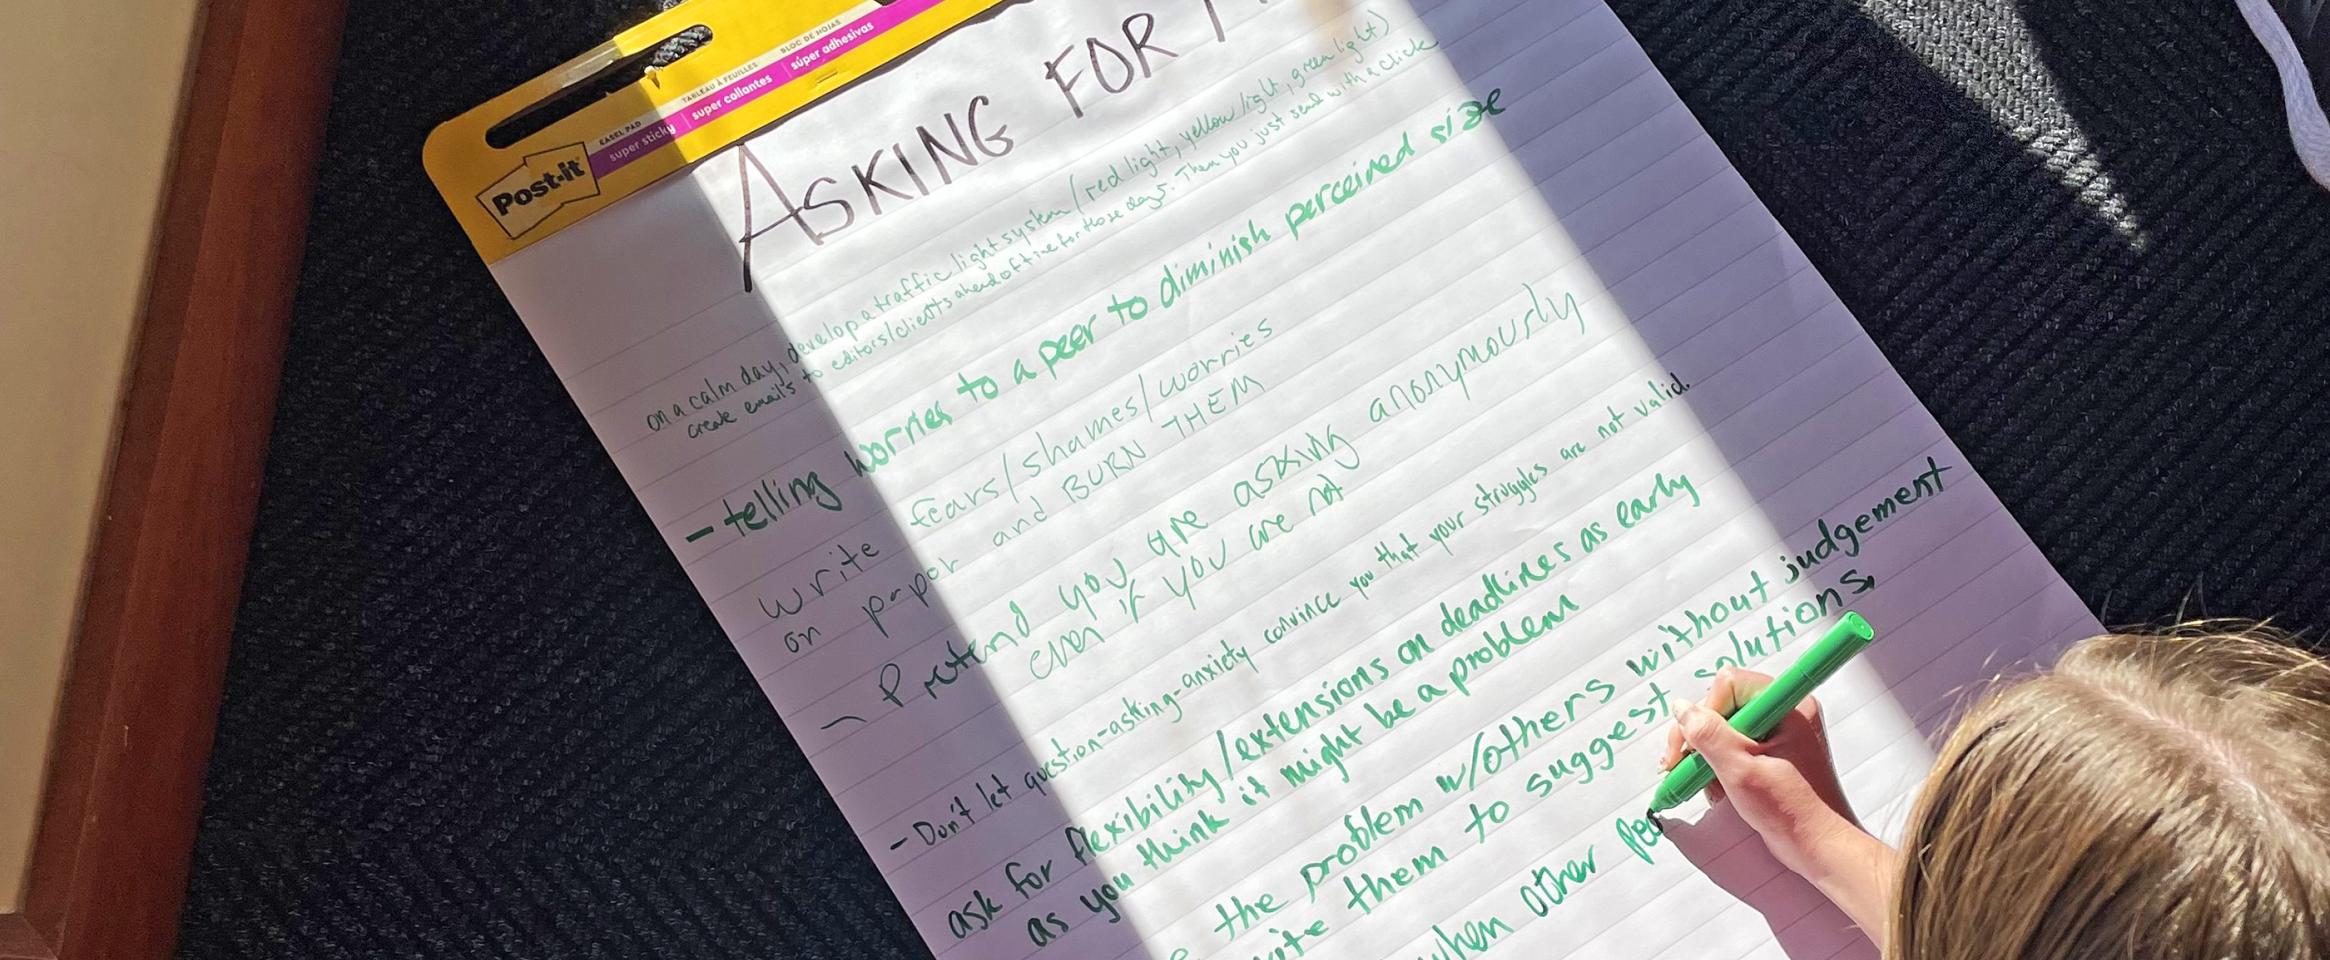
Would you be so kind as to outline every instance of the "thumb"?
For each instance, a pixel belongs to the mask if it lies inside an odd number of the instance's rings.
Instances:
[[[1751,748],[1755,746],[1755,741],[1730,727],[1723,717],[1704,705],[1692,704],[1681,713],[1677,721],[1684,740],[1693,751],[1701,755],[1715,772],[1719,780],[1729,781],[1737,770],[1752,757]]]

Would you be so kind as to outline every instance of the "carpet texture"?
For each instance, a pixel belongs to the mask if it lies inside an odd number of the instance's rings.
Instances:
[[[185,957],[849,957],[922,955],[914,931],[423,176],[419,145],[432,125],[654,13],[651,2],[435,1],[352,5],[183,926]],[[2273,73],[2228,0],[1616,0],[1615,6],[1689,104],[2046,553],[2108,623],[2190,614],[2275,615],[2291,626],[2330,625],[2330,542],[2318,504],[2330,495],[2330,309],[2330,199],[2307,179],[2286,143]]]

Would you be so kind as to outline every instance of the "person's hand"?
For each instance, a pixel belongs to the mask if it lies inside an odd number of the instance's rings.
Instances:
[[[1830,754],[1819,703],[1808,697],[1786,716],[1772,735],[1760,743],[1732,729],[1725,718],[1773,682],[1769,675],[1728,667],[1718,673],[1706,699],[1680,711],[1661,760],[1661,770],[1671,769],[1689,751],[1702,755],[1719,781],[1709,788],[1711,800],[1728,800],[1741,818],[1761,836],[1776,860],[1818,886],[1874,938],[1879,936],[1889,895],[1892,851],[1861,828],[1844,796]]]
[[[1729,799],[1741,818],[1762,835],[1780,862],[1802,872],[1804,846],[1841,827],[1859,828],[1834,771],[1818,700],[1808,697],[1784,717],[1774,733],[1760,743],[1730,728],[1726,718],[1772,683],[1773,677],[1753,671],[1728,667],[1719,671],[1704,701],[1685,707],[1671,731],[1660,764],[1662,771],[1672,769],[1688,751],[1699,753],[1715,771],[1718,782],[1708,788],[1711,800]]]

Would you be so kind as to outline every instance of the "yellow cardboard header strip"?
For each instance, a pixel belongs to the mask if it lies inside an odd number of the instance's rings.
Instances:
[[[490,265],[707,156],[885,65],[1005,0],[691,0],[614,37],[607,43],[438,126],[424,144],[424,167],[483,258]],[[503,149],[487,144],[487,132],[520,112],[700,24],[712,35],[701,48]]]

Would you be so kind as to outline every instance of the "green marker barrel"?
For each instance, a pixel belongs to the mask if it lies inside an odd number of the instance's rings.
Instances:
[[[1731,728],[1759,742],[1775,731],[1784,717],[1846,663],[1874,640],[1874,630],[1860,614],[1849,612],[1772,683],[1727,717]],[[1686,755],[1660,782],[1649,811],[1652,815],[1679,805],[1697,795],[1716,779],[1713,770],[1700,755],[1694,753]]]

